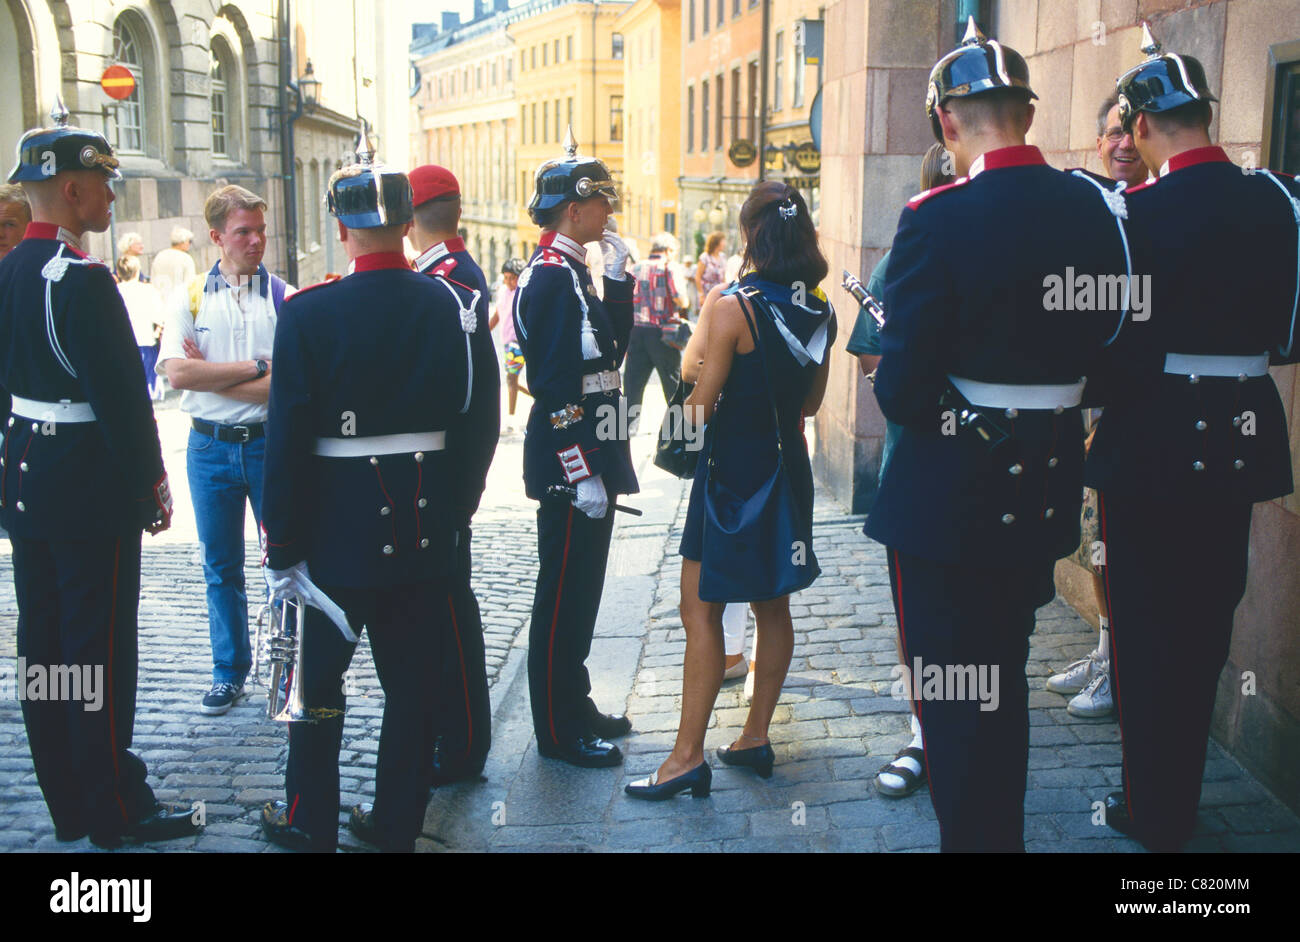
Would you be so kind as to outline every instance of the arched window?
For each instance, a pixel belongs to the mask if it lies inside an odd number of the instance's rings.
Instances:
[[[229,100],[227,80],[228,68],[219,50],[219,44],[214,41],[211,51],[210,67],[211,85],[211,149],[214,156],[226,157],[230,155],[229,146],[227,105]]]
[[[116,103],[113,125],[115,149],[124,153],[144,153],[146,146],[145,77],[146,47],[137,28],[130,24],[123,18],[119,18],[114,27],[113,38],[113,61],[129,69],[135,80],[135,86],[130,96]]]
[[[309,242],[309,232],[306,221],[307,217],[306,183],[302,160],[295,160],[294,171],[296,196],[297,224],[298,239],[297,254],[299,261],[305,257]]]

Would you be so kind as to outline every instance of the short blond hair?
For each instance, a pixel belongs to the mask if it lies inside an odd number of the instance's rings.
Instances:
[[[116,270],[120,281],[126,282],[135,280],[139,277],[140,271],[140,265],[139,261],[136,257],[128,255],[121,255],[116,264]]]
[[[242,187],[233,184],[219,188],[207,198],[204,208],[204,218],[210,228],[220,232],[224,232],[227,218],[231,212],[237,209],[266,211],[269,205],[263,198]]]
[[[0,203],[13,203],[20,204],[26,211],[30,219],[30,202],[25,192],[20,184],[14,184],[4,183],[0,185]]]

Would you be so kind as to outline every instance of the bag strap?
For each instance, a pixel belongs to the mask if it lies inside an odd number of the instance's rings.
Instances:
[[[751,300],[757,306],[764,304],[761,294],[756,289],[752,289],[752,294],[748,294],[743,290],[737,291],[736,296],[739,301],[756,348],[759,353],[766,387],[768,392],[776,432],[778,449],[778,460],[783,460],[783,439],[780,427],[780,421],[769,372],[766,361],[765,350],[745,300]]]

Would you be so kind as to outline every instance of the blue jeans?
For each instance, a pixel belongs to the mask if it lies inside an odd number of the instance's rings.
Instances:
[[[244,571],[245,548],[243,539],[246,499],[251,502],[254,515],[260,526],[262,506],[262,480],[265,450],[265,437],[241,444],[221,442],[191,428],[187,452],[187,474],[194,507],[206,583],[214,683],[226,682],[242,684],[252,664],[248,627],[248,608]]]

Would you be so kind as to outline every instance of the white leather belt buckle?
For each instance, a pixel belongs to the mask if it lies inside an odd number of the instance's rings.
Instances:
[[[68,423],[92,423],[96,421],[96,417],[89,402],[46,402],[28,399],[14,395],[12,399],[11,411],[13,415],[36,421],[46,421]]]
[[[445,431],[416,432],[364,437],[330,438],[319,438],[314,441],[313,453],[319,456],[331,458],[352,458],[385,455],[440,451],[445,449]]]
[[[620,387],[620,373],[616,370],[609,370],[598,373],[584,375],[582,379],[582,391],[584,395],[599,392],[617,391]]]
[[[1167,353],[1165,359],[1164,372],[1168,374],[1210,376],[1219,377],[1262,376],[1268,374],[1268,354],[1246,355],[1202,355]]]
[[[1083,381],[1071,384],[1055,385],[1011,384],[988,383],[949,375],[948,379],[959,392],[974,405],[990,408],[1037,410],[1051,410],[1076,407],[1080,405],[1085,384]]]

